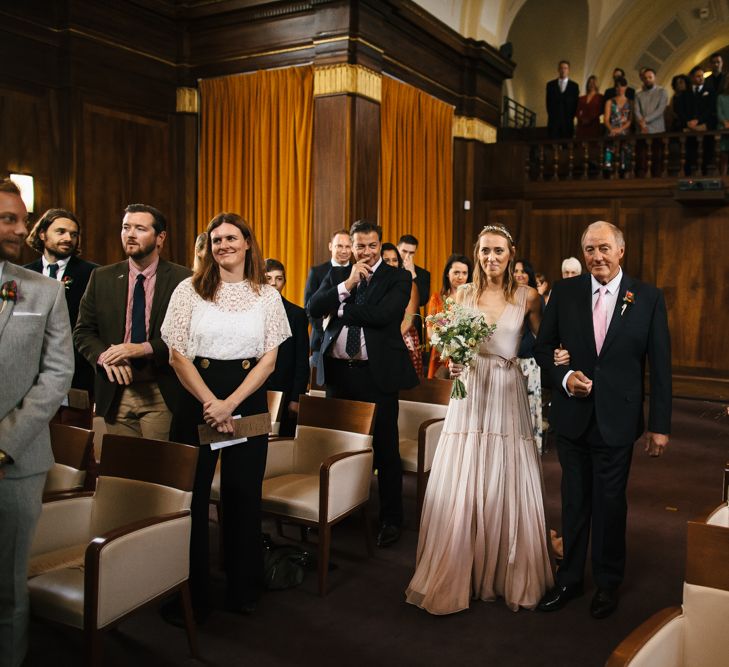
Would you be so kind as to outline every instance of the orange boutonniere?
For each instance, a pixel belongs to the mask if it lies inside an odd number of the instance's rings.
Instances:
[[[11,301],[16,304],[18,297],[17,282],[13,281],[8,281],[2,284],[0,288],[0,299],[3,303],[0,309],[0,313],[3,312],[7,302]]]
[[[628,306],[635,303],[635,298],[634,293],[628,290],[625,294],[623,298],[623,304],[621,310],[621,317],[624,314]]]

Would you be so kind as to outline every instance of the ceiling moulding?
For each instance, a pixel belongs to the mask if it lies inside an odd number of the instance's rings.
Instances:
[[[454,116],[453,125],[453,137],[462,139],[475,140],[484,143],[496,143],[497,137],[497,131],[494,126],[480,119],[462,116]]]
[[[319,96],[339,94],[355,94],[379,102],[381,101],[381,75],[360,65],[341,64],[314,68],[314,95]]]

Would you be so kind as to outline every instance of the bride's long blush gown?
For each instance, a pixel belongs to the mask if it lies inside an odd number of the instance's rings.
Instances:
[[[465,378],[468,397],[450,402],[428,482],[421,522],[415,573],[406,592],[406,600],[434,614],[448,614],[468,608],[471,599],[493,600],[502,596],[510,609],[534,608],[553,581],[546,534],[541,463],[533,435],[525,380],[516,360],[524,320],[528,289],[520,287],[497,321],[496,331],[489,340],[481,344],[478,355]],[[475,288],[470,284],[463,304],[475,308]]]

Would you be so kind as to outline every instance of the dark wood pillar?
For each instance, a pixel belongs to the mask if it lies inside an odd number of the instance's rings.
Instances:
[[[379,75],[360,66],[340,65],[316,69],[313,147],[313,263],[319,263],[326,260],[329,255],[327,247],[332,232],[341,228],[348,228],[355,220],[366,217],[376,221],[378,213],[380,142]],[[358,92],[363,85],[368,85],[367,96]]]

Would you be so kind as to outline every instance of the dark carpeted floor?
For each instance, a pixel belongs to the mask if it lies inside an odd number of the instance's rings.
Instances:
[[[200,644],[206,665],[437,665],[444,664],[516,667],[602,667],[610,652],[633,628],[662,607],[680,604],[685,550],[686,521],[721,502],[722,469],[729,457],[729,424],[722,405],[677,399],[674,404],[674,432],[668,453],[660,459],[649,459],[638,444],[635,452],[629,495],[628,567],[617,614],[600,622],[589,617],[591,591],[558,613],[511,612],[500,602],[474,602],[469,610],[449,617],[435,617],[404,603],[404,590],[412,573],[417,541],[417,527],[412,519],[401,541],[391,549],[377,550],[376,557],[368,560],[358,520],[347,520],[334,530],[332,557],[338,568],[330,573],[330,591],[326,598],[317,597],[315,573],[309,574],[300,588],[266,594],[256,614],[245,618],[217,610],[200,630]],[[104,638],[104,665],[197,665],[189,656],[184,632],[165,624],[153,609],[144,610],[128,619]],[[81,634],[34,620],[27,666],[69,665],[81,662]],[[543,456],[548,520],[552,527],[559,527],[559,467],[554,450]],[[406,515],[414,515],[414,483],[406,477]],[[222,598],[223,577],[216,581],[217,592]],[[299,534],[292,526],[286,530],[292,538]]]

